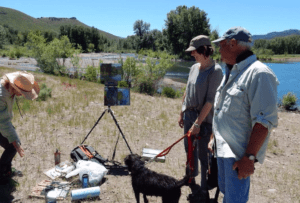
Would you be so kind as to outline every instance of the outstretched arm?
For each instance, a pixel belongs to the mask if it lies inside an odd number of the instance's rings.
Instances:
[[[13,145],[17,151],[20,156],[23,157],[25,154],[23,149],[19,143],[20,142],[15,141],[11,143],[13,144]]]

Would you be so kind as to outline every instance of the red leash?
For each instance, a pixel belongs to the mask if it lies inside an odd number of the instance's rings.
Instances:
[[[184,136],[177,140],[177,141],[167,148],[153,158],[154,159],[158,157],[165,156],[169,153],[172,147],[179,142],[184,138],[187,137],[188,139],[188,147],[187,160],[186,164],[187,166],[190,170],[190,177],[189,182],[190,184],[193,178],[191,175],[193,173],[194,169],[194,157],[193,152],[195,148],[195,145],[193,144],[191,132],[189,130]],[[195,139],[201,139],[201,137],[199,137]]]
[[[173,146],[179,142],[185,137],[186,137],[188,133],[186,134],[182,137],[179,139],[174,143],[170,146],[157,155],[152,159],[154,159],[158,157],[164,156],[168,154]]]

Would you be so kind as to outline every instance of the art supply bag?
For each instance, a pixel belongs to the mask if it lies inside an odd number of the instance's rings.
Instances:
[[[70,154],[71,158],[74,162],[76,162],[80,160],[84,160],[87,161],[89,160],[97,163],[104,164],[108,160],[104,158],[92,147],[87,145],[79,145],[72,150]]]

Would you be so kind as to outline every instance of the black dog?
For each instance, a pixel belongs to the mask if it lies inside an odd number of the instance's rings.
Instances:
[[[189,177],[185,176],[182,180],[177,180],[169,176],[162,174],[160,174],[150,170],[144,166],[145,162],[141,160],[140,156],[136,154],[129,154],[124,160],[125,164],[127,165],[128,169],[131,173],[132,179],[132,185],[135,195],[137,203],[140,203],[139,197],[141,192],[143,194],[144,202],[149,203],[145,195],[154,196],[162,196],[162,203],[178,203],[181,193],[181,187],[188,184]]]

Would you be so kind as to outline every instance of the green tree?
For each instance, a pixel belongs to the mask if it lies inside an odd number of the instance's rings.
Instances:
[[[2,49],[4,44],[5,44],[6,40],[6,32],[3,26],[0,25],[0,49]]]
[[[139,71],[138,67],[136,65],[136,60],[132,57],[127,57],[124,63],[122,68],[123,72],[122,79],[126,81],[128,85],[129,84],[130,84],[132,79],[138,75]]]
[[[133,28],[135,34],[141,38],[141,36],[142,38],[144,34],[148,32],[150,28],[150,24],[145,22],[142,20],[138,20],[136,21],[135,22]]]
[[[166,32],[165,31],[169,45],[170,43],[171,52],[176,55],[182,58],[186,55],[184,51],[188,46],[191,39],[196,36],[201,34],[210,36],[210,27],[209,20],[207,17],[207,13],[194,6],[189,8],[186,6],[179,6],[174,10],[170,11],[167,15],[167,20],[165,20]]]
[[[26,44],[27,48],[31,51],[31,55],[37,60],[38,65],[41,69],[43,72],[51,74],[59,74],[64,72],[64,60],[69,57],[72,56],[75,51],[67,36],[60,37],[62,38],[60,39],[55,38],[52,42],[48,43],[50,44],[46,43],[46,39],[42,36],[41,32],[30,32],[28,36],[28,40]],[[63,64],[61,65],[59,64],[57,59],[60,59],[58,58],[63,58]]]

